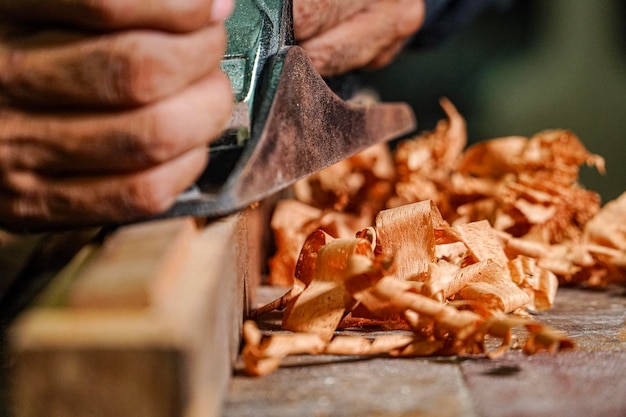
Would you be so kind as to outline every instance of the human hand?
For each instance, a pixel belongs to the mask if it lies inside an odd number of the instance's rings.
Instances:
[[[191,185],[204,169],[208,159],[207,145],[219,135],[230,117],[233,99],[229,79],[218,68],[227,43],[223,21],[232,10],[233,0],[180,1],[176,0],[46,0],[0,0],[0,84],[0,225],[9,229],[34,229],[128,221],[160,213],[172,205],[177,195]]]
[[[294,30],[296,40],[308,54],[317,70],[323,76],[337,75],[358,68],[377,68],[390,63],[401,50],[409,37],[417,31],[423,23],[425,15],[424,0],[294,0]]]

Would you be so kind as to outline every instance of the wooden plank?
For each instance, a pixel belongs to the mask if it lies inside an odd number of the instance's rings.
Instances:
[[[68,302],[72,307],[93,308],[122,307],[126,308],[143,307],[150,305],[159,294],[165,292],[188,257],[191,241],[198,232],[194,220],[190,218],[177,218],[122,227],[107,239],[100,249],[100,253],[82,272],[80,278],[72,287],[68,295]]]
[[[172,219],[122,227],[106,239],[100,248],[86,247],[55,279],[35,305],[13,322],[8,335],[12,365],[10,388],[11,406],[16,417],[47,416],[93,416],[209,417],[220,415],[222,401],[237,353],[245,302],[243,288],[249,278],[260,276],[259,242],[262,226],[255,224],[264,217],[250,210],[197,228],[193,219]]]
[[[239,216],[238,227],[239,269],[238,276],[245,282],[244,301],[245,312],[247,316],[247,307],[255,304],[256,300],[257,289],[262,283],[263,277],[267,275],[267,262],[272,240],[271,231],[269,226],[274,207],[278,197],[276,196],[258,203],[255,207],[250,208],[240,213]]]
[[[22,388],[13,393],[16,404],[12,414],[16,416],[57,416],[74,417],[95,416],[118,417],[122,416],[165,417],[176,416],[183,400],[178,382],[181,378],[180,354],[177,350],[141,349],[72,349],[68,347],[61,349],[35,349],[21,352],[15,366],[13,383]]]

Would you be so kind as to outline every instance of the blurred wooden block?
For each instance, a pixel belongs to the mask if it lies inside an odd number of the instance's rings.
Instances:
[[[99,246],[87,246],[60,272],[35,305],[20,316],[11,326],[8,337],[12,364],[10,374],[11,406],[16,417],[46,416],[135,417],[179,417],[218,416],[237,352],[243,315],[247,307],[246,282],[258,282],[262,263],[261,234],[263,216],[251,209],[241,213],[200,227],[190,218],[164,220],[122,227],[111,235]]]
[[[119,229],[104,242],[97,257],[90,262],[81,273],[80,279],[75,282],[69,292],[68,306],[99,309],[106,308],[140,308],[154,304],[172,282],[176,280],[188,258],[195,235],[199,232],[193,219],[189,218],[177,218],[162,221],[139,224]]]

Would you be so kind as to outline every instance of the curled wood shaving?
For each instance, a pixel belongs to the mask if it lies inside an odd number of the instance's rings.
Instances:
[[[585,224],[584,232],[586,240],[592,243],[610,248],[616,249],[623,252],[626,251],[626,192],[615,200],[607,203],[602,210]]]
[[[450,211],[449,204],[449,179],[458,162],[467,141],[466,126],[465,121],[450,101],[444,98],[440,103],[449,119],[439,121],[433,132],[425,132],[415,140],[409,140],[399,143],[395,155],[395,163],[398,176],[398,181],[395,186],[395,195],[391,196],[387,202],[387,207],[395,207],[414,202],[425,200],[432,200],[445,215]]]
[[[270,373],[277,369],[280,365],[281,360],[290,355],[306,353],[313,354],[323,352],[325,345],[324,341],[318,335],[301,333],[297,334],[279,334],[275,335],[270,338],[264,338],[258,327],[254,321],[248,320],[244,322],[242,333],[245,344],[241,356],[245,365],[245,369],[248,374],[258,376]]]
[[[492,358],[502,354],[510,347],[512,340],[512,328],[524,325],[530,335],[524,346],[524,351],[529,354],[544,350],[553,351],[572,348],[574,343],[554,329],[517,317],[499,314],[484,317],[469,310],[459,310],[451,305],[439,302],[417,292],[414,282],[401,280],[393,276],[382,276],[373,273],[374,262],[363,270],[364,262],[359,262],[362,267],[354,270],[354,275],[344,281],[344,290],[374,315],[402,314],[412,330],[413,334],[387,334],[371,338],[335,334],[327,336],[327,322],[318,322],[301,332],[263,336],[255,322],[248,320],[244,325],[244,336],[245,344],[242,355],[246,373],[258,376],[273,372],[285,357],[299,354],[376,355],[385,354],[398,357],[483,353]],[[500,347],[490,352],[486,352],[484,339],[488,336],[503,339]]]
[[[286,356],[293,354],[331,354],[413,356],[485,353],[493,357],[508,349],[511,343],[511,328],[527,323],[504,315],[530,305],[531,295],[544,294],[546,285],[540,284],[541,276],[526,277],[541,270],[534,264],[529,264],[522,258],[517,262],[509,263],[496,234],[489,232],[488,224],[481,222],[449,227],[432,202],[426,201],[383,211],[377,216],[376,226],[358,232],[354,238],[333,238],[321,230],[310,233],[298,258],[295,283],[288,297],[282,323],[283,329],[294,332],[263,337],[253,324],[247,324],[243,357],[247,372],[254,376],[272,372]],[[361,319],[370,324],[386,322],[385,328],[409,329],[412,333],[368,339],[339,335],[340,326]],[[553,335],[541,325],[527,327],[534,336],[533,346],[544,346],[543,334]],[[484,350],[486,336],[502,338],[502,344],[497,350],[488,353]],[[268,306],[283,306],[286,295]],[[554,294],[550,293],[533,299],[544,301]],[[482,248],[477,247],[480,241],[488,243]],[[563,341],[562,347],[568,347],[572,343]],[[436,250],[437,245],[445,246],[445,250]],[[399,233],[401,240],[390,239]],[[437,258],[444,253],[447,259]],[[344,320],[348,314],[352,320]]]
[[[465,149],[467,137],[464,119],[447,99],[443,99],[441,103],[448,118],[439,122],[435,129],[399,143],[393,157],[395,175],[389,172],[389,165],[373,176],[389,184],[396,178],[392,194],[375,202],[367,200],[367,209],[359,210],[347,202],[327,205],[324,199],[317,201],[307,200],[325,215],[330,211],[357,217],[366,212],[360,225],[353,222],[350,236],[373,221],[372,207],[392,208],[423,201],[430,200],[446,223],[453,226],[485,220],[496,233],[502,232],[507,236],[505,252],[509,260],[520,254],[534,258],[539,266],[552,272],[561,283],[604,286],[617,282],[626,282],[626,240],[623,225],[626,221],[626,196],[608,204],[600,211],[600,198],[595,192],[584,189],[578,182],[579,166],[585,163],[604,173],[604,159],[586,150],[579,138],[571,131],[556,129],[542,131],[531,137],[513,136],[482,141]],[[341,185],[326,186],[336,195],[374,195],[375,182],[361,181],[351,192],[344,189],[353,182],[347,181]],[[367,160],[388,161],[392,158],[389,151],[379,146],[368,152]],[[346,161],[340,171],[364,173],[363,163]],[[406,273],[417,276],[433,265],[425,261],[424,265]],[[518,252],[514,248],[525,245],[535,247],[534,253]],[[326,183],[314,175],[307,179],[305,184]],[[273,272],[269,282],[278,283]],[[291,251],[291,258],[295,264],[296,251]],[[289,284],[289,276],[285,276],[282,284]],[[328,178],[328,174],[320,173],[321,178]],[[299,237],[298,246],[305,238]]]
[[[294,331],[315,333],[321,336],[323,340],[330,340],[345,312],[353,307],[354,301],[350,294],[346,292],[343,282],[349,277],[351,272],[348,268],[349,258],[353,255],[360,254],[364,255],[371,251],[371,244],[366,239],[335,239],[322,246],[318,251],[311,277],[301,278],[301,282],[308,282],[305,289],[289,301],[286,307],[283,320],[283,328]]]
[[[573,342],[565,336],[563,332],[557,330],[546,326],[542,326],[535,323],[528,323],[525,325],[530,334],[530,335],[523,347],[523,351],[528,354],[534,354],[543,351],[552,352],[550,353],[565,349],[572,349],[574,346]]]
[[[243,331],[245,343],[242,354],[246,373],[253,376],[261,376],[272,372],[280,366],[281,360],[290,355],[305,354],[354,355],[371,355],[390,354],[398,356],[415,340],[410,336],[401,334],[383,335],[373,338],[368,338],[360,336],[337,336],[326,342],[318,334],[304,333],[297,333],[275,334],[269,337],[264,337],[255,322],[248,319],[244,324]]]
[[[519,256],[509,261],[508,265],[512,281],[527,293],[529,300],[526,307],[532,310],[547,310],[553,305],[558,287],[558,279],[551,271],[539,267],[534,259],[526,256]]]
[[[270,270],[269,282],[273,285],[280,286],[292,286],[297,258],[301,247],[309,234],[315,230],[320,229],[336,237],[350,237],[354,235],[354,230],[359,230],[368,226],[372,222],[351,214],[332,211],[324,211],[295,200],[284,200],[277,204],[270,226],[274,233],[277,250],[269,262]]]
[[[552,307],[559,283],[599,286],[626,282],[626,194],[601,209],[599,195],[578,185],[579,165],[587,164],[604,173],[604,159],[587,151],[575,134],[566,130],[546,130],[531,137],[513,136],[484,141],[466,149],[467,137],[464,119],[446,98],[440,102],[447,116],[431,131],[399,143],[394,154],[380,145],[295,185],[296,201],[280,203],[272,222],[278,251],[271,261],[270,284],[292,285],[291,291],[263,309],[286,308],[282,327],[295,333],[248,337],[244,349],[248,372],[261,375],[275,369],[287,354],[311,353],[409,356],[457,354],[482,354],[498,357],[513,345],[512,328],[524,328],[527,336],[522,348],[527,354],[573,348],[573,342],[560,332],[524,317],[525,310],[542,310]],[[400,329],[406,333],[378,337],[344,336],[344,326],[373,326],[383,330]],[[500,346],[488,353],[485,342],[488,337],[502,340]],[[272,343],[286,344],[279,348]]]
[[[425,276],[429,271],[430,264],[435,260],[435,228],[445,227],[446,223],[443,220],[437,208],[431,200],[404,206],[379,212],[376,218],[376,229],[382,253],[394,258],[397,268],[396,274],[402,279],[423,281]]]
[[[270,281],[273,285],[286,286],[292,286],[298,253],[308,234],[319,227],[317,223],[322,214],[321,210],[299,202],[294,200],[284,200],[277,204],[270,226],[274,233],[274,240],[277,248],[277,252],[269,262],[270,272]]]
[[[379,210],[384,208],[385,202],[392,193],[396,174],[393,160],[384,143],[372,147],[352,157],[338,163],[322,171],[317,175],[309,177],[295,184],[294,193],[297,199],[309,205],[323,209],[330,208],[335,211],[354,214],[360,218],[366,218],[368,225]]]

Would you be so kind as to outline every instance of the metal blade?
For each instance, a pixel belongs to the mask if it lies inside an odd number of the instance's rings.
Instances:
[[[415,130],[416,122],[412,109],[405,103],[384,103],[369,105],[356,105],[342,100],[334,94],[315,70],[303,50],[296,46],[284,48],[268,61],[266,73],[271,75],[262,81],[270,84],[266,90],[276,92],[263,97],[255,104],[251,138],[246,143],[234,166],[220,186],[209,179],[200,179],[196,188],[180,196],[178,203],[163,216],[178,216],[219,217],[242,209],[289,186],[298,180],[355,154],[374,144],[387,141]],[[211,160],[207,173],[212,169]]]

